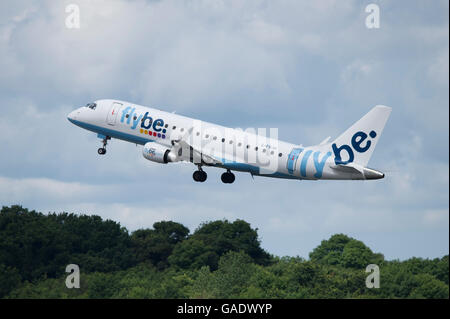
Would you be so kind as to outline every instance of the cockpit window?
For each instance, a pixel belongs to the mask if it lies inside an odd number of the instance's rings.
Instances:
[[[97,103],[89,103],[85,106],[93,110],[95,109],[97,105],[95,104]]]

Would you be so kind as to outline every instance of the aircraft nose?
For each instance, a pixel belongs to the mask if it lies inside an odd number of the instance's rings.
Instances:
[[[78,111],[76,110],[71,112],[70,112],[67,117],[68,120],[73,123],[77,116]]]

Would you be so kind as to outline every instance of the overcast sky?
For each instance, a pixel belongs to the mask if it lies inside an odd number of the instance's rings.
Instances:
[[[389,259],[404,259],[414,256],[434,258],[449,253],[449,0],[417,1],[351,1],[333,0],[311,1],[219,1],[127,1],[123,0],[93,1],[16,1],[0,1],[0,205],[18,204],[47,213],[65,211],[81,214],[94,214],[117,221],[130,230],[151,227],[155,221],[170,220],[182,223],[193,231],[202,221],[243,219],[259,230],[262,246],[273,254],[308,257],[309,252],[332,234],[344,233],[363,241],[374,251],[383,253]],[[95,135],[71,124],[66,117],[72,109],[101,98],[121,99],[232,127],[279,128],[279,138],[292,143],[308,145],[319,143],[328,136],[336,137],[376,104],[392,106],[393,112],[368,166],[386,172],[386,179],[373,181],[302,181],[270,179],[237,172],[235,184],[221,184],[221,169],[207,168],[208,179],[204,184],[192,181],[193,164],[158,164],[147,161],[141,156],[141,147],[115,139],[109,144],[107,156],[96,155],[100,142]],[[365,6],[372,2],[380,7],[380,29],[367,29]],[[80,29],[66,28],[66,5],[76,3],[80,10]]]

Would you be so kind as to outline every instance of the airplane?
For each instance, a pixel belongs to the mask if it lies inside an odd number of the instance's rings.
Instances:
[[[231,184],[236,180],[233,171],[246,172],[254,176],[302,180],[371,180],[384,178],[384,173],[367,167],[369,161],[391,112],[391,108],[383,105],[376,106],[333,141],[328,137],[318,145],[306,146],[285,142],[278,139],[275,133],[268,136],[250,129],[234,129],[164,111],[119,100],[103,99],[90,103],[71,112],[67,117],[70,122],[84,129],[94,132],[102,141],[102,146],[98,150],[99,155],[106,155],[106,146],[112,138],[143,145],[143,157],[150,161],[163,164],[181,162],[191,162],[199,168],[192,174],[195,182],[205,182],[208,174],[202,169],[208,167],[216,167],[226,170],[221,176],[222,183]]]

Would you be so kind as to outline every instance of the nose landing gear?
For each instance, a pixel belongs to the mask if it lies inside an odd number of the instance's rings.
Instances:
[[[235,180],[235,176],[230,170],[226,170],[228,171],[226,172],[221,175],[221,179],[223,183],[228,183],[230,184],[234,182]]]
[[[111,137],[107,136],[105,138],[104,136],[102,143],[103,141],[103,147],[102,147],[98,149],[98,153],[99,155],[103,155],[106,154],[106,149],[107,141],[111,139]]]

